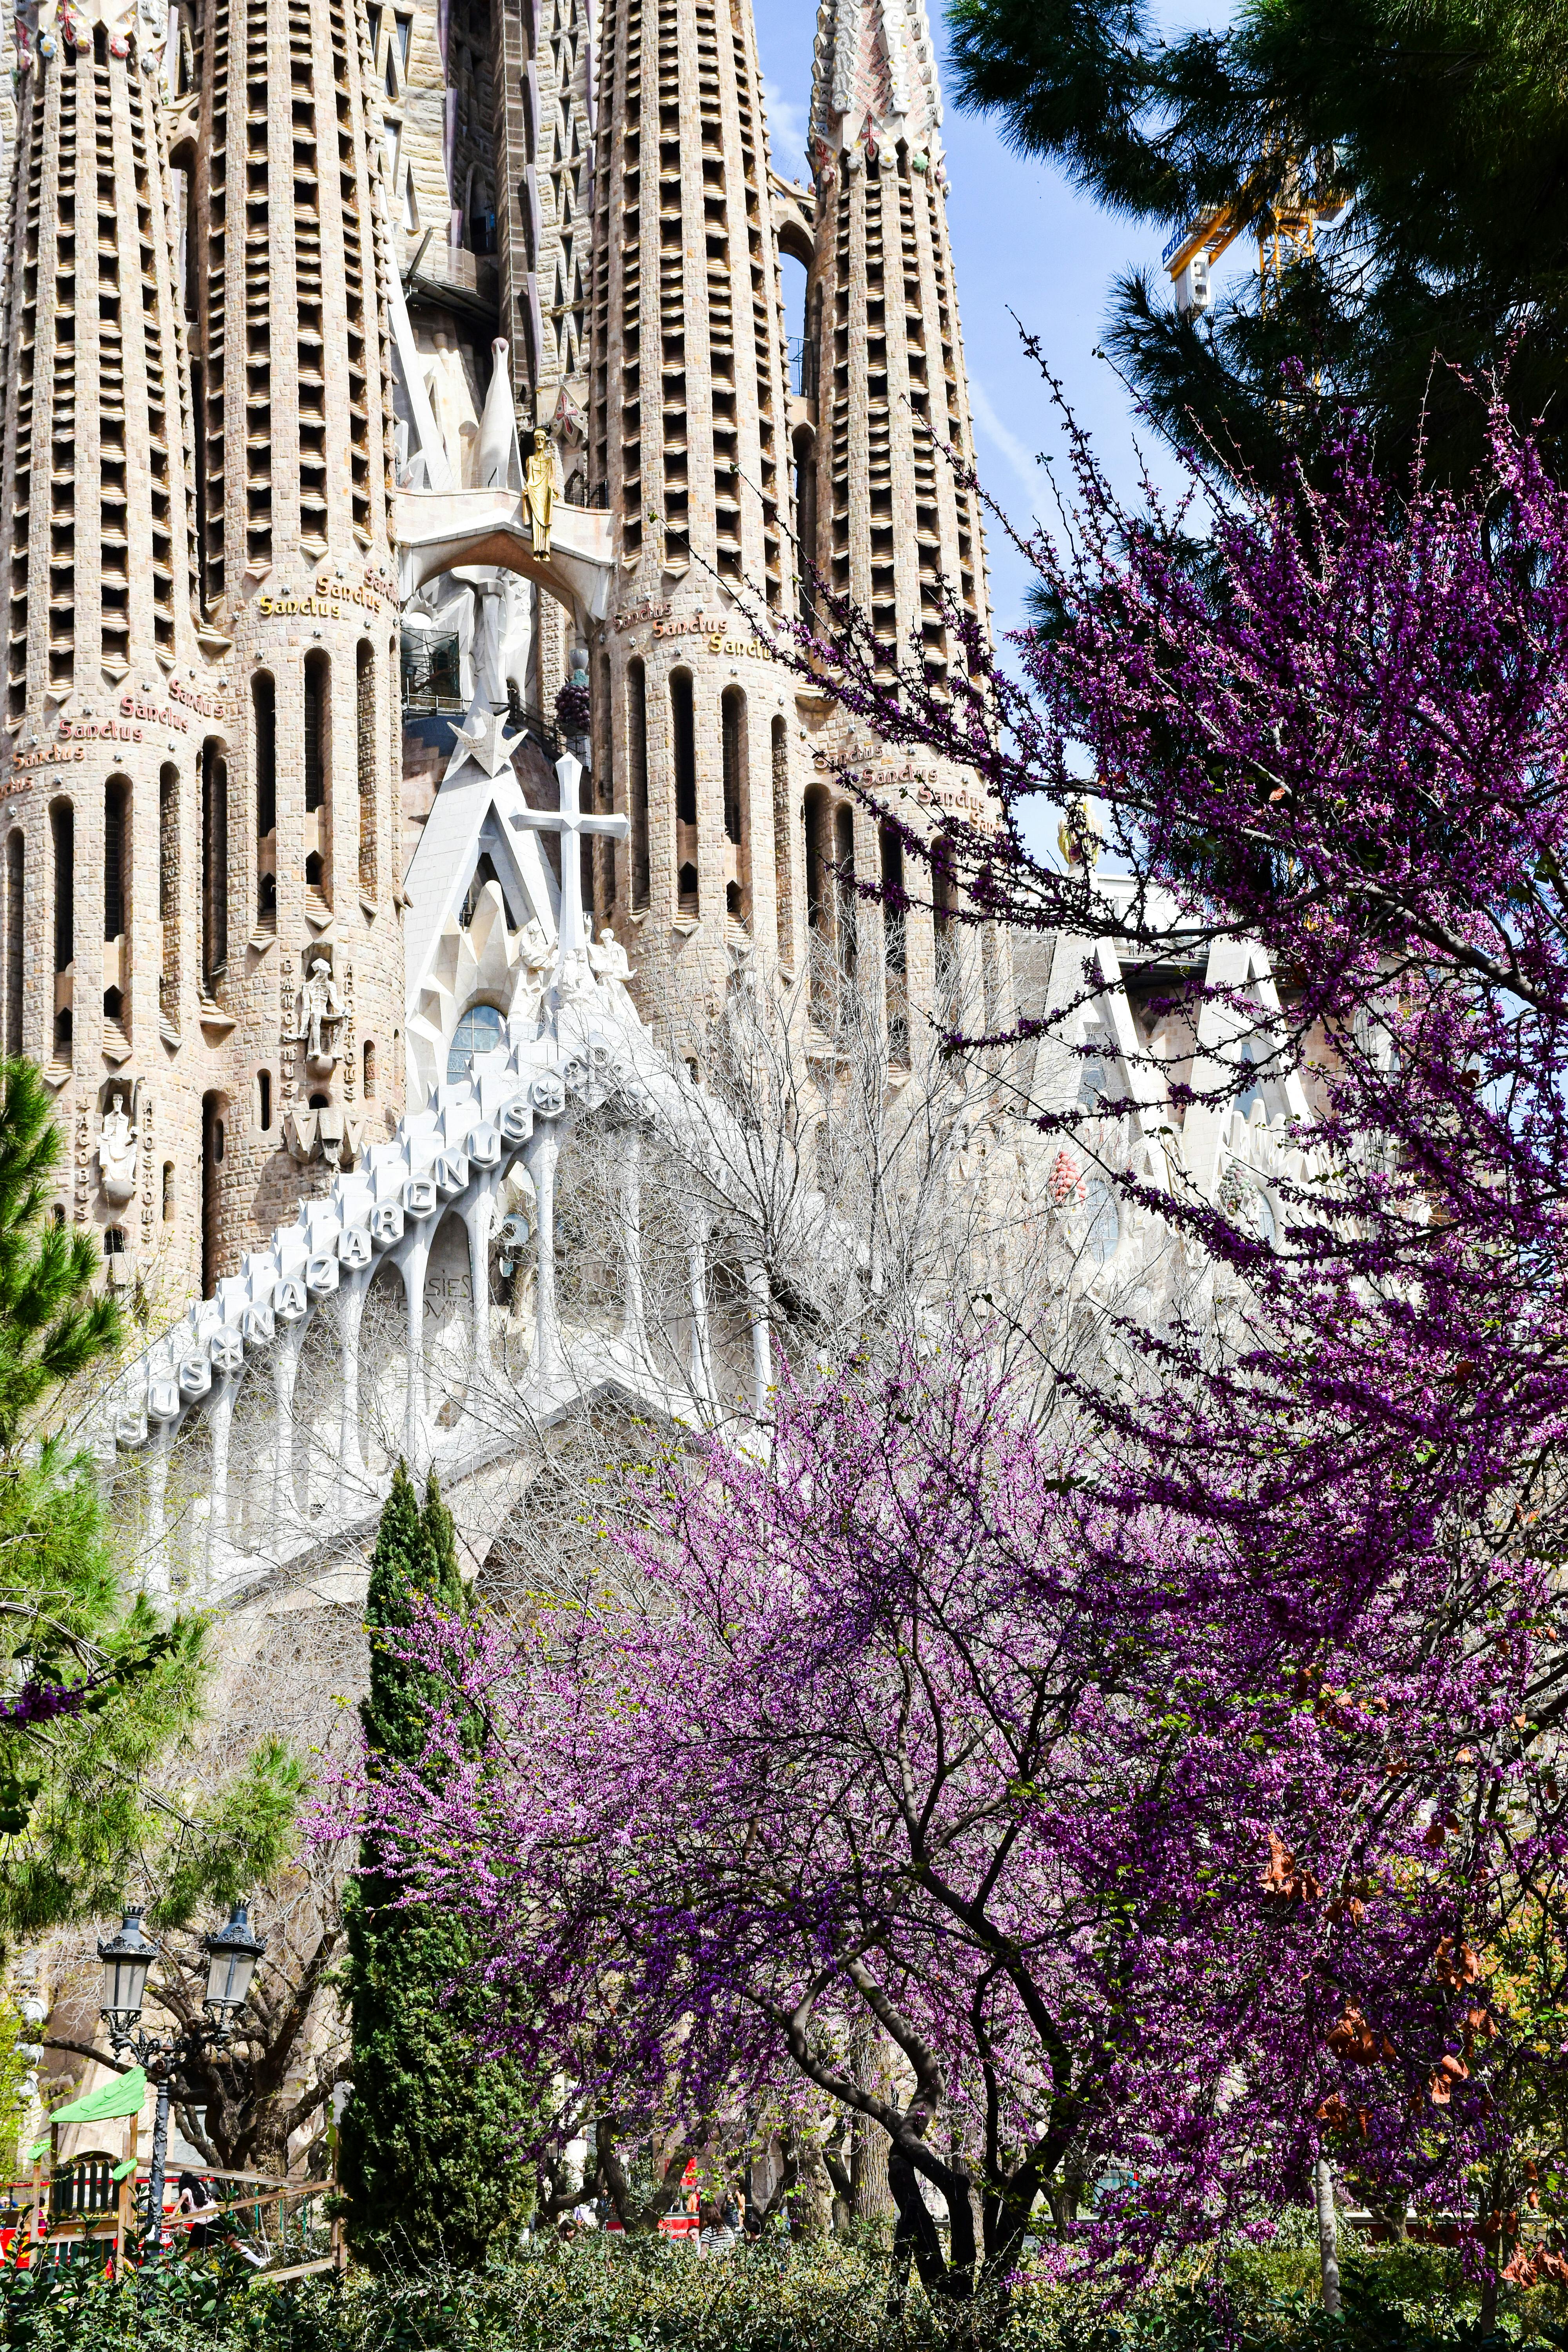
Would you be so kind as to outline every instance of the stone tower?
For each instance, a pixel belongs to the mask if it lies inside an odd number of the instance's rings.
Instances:
[[[807,419],[797,438],[801,541],[813,574],[869,617],[890,676],[920,648],[928,678],[938,679],[963,655],[947,618],[950,598],[984,635],[990,631],[980,499],[954,469],[973,467],[969,401],[946,217],[941,98],[925,0],[821,0],[811,113],[813,257],[808,280],[802,392]],[[939,877],[934,914],[912,910],[901,929],[877,938],[892,1034],[907,1036],[911,1010],[996,1028],[1009,1016],[1010,983],[1004,938],[946,920]],[[847,919],[864,935],[868,919],[844,892],[846,872],[900,879],[900,844],[865,811],[820,786],[805,801],[807,901],[812,922],[830,935]],[[856,741],[831,711],[817,723],[818,748],[829,757],[852,756],[858,771],[906,818],[923,800],[973,816],[981,813],[973,776],[926,761],[918,775],[869,740]]]
[[[363,18],[348,0],[214,0],[177,74],[163,75],[166,26],[123,0],[79,10],[41,0],[26,47],[8,290],[4,540],[9,601],[8,723],[0,757],[5,835],[5,1039],[45,1066],[72,1134],[71,1214],[101,1226],[110,1276],[176,1296],[223,1273],[397,1104],[402,1028],[396,604],[387,528],[387,363],[380,298],[387,255],[362,64]]]
[[[803,532],[819,575],[869,615],[878,639],[901,659],[917,634],[923,641],[928,674],[944,671],[951,656],[940,589],[944,579],[973,618],[987,617],[979,497],[958,483],[942,450],[973,465],[969,404],[945,213],[941,103],[924,0],[823,0],[818,26],[811,122],[816,190],[816,256],[808,303],[808,373],[819,405],[817,457]]]
[[[162,1260],[181,1289],[197,1272],[200,1200],[190,1185],[205,1087],[216,1081],[197,1022],[193,850],[199,838],[204,745],[218,720],[221,695],[195,607],[188,363],[176,264],[178,192],[162,132],[162,34],[125,6],[58,11],[47,0],[17,18],[18,107],[3,341],[7,355],[0,546],[7,595],[6,725],[0,741],[5,1047],[37,1061],[56,1092],[72,1150],[61,1190],[74,1220],[99,1223],[112,1279]],[[139,1132],[134,1154],[115,1153],[112,1177],[100,1164],[100,1129],[118,1095]]]
[[[595,886],[598,914],[626,928],[649,983],[685,1001],[715,1002],[733,968],[752,959],[793,963],[796,949],[791,809],[799,803],[800,760],[794,687],[772,661],[771,620],[795,609],[784,339],[759,67],[748,0],[609,0],[601,21],[589,477],[615,516],[620,553],[618,601],[595,658],[595,769],[631,823],[629,842],[601,858]]]

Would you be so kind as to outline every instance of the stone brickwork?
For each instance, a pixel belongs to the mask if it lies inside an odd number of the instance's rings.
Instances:
[[[14,224],[6,281],[5,499],[0,541],[8,600],[7,726],[0,751],[5,1044],[38,1060],[56,1088],[73,1151],[64,1205],[105,1234],[106,1271],[171,1302],[226,1270],[329,1173],[287,1150],[288,1115],[307,1083],[291,1037],[306,947],[325,949],[343,1005],[333,1066],[312,1082],[350,1128],[396,1115],[403,1014],[396,812],[400,739],[395,594],[385,516],[390,446],[378,134],[365,99],[364,15],[344,0],[217,0],[202,14],[193,57],[165,59],[136,24],[83,15],[45,33],[21,81]],[[134,1155],[110,1174],[101,1122],[118,1093],[135,1125]]]
[[[212,1282],[401,1110],[405,1051],[403,724],[395,566],[387,504],[413,409],[392,368],[393,272],[408,277],[406,350],[436,360],[452,465],[462,479],[496,337],[510,353],[521,433],[551,432],[563,497],[608,508],[617,559],[609,610],[581,644],[561,607],[537,597],[525,698],[545,719],[581,656],[594,688],[593,793],[628,819],[628,840],[592,850],[595,921],[616,924],[654,1005],[711,1013],[730,987],[801,970],[814,936],[882,979],[895,1045],[924,1011],[1005,1015],[1010,985],[1002,945],[928,913],[890,932],[853,885],[899,863],[891,829],[846,794],[836,768],[847,758],[901,809],[968,805],[973,780],[893,761],[779,662],[778,633],[807,603],[796,548],[865,604],[890,654],[918,640],[933,674],[958,658],[939,584],[987,625],[980,506],[940,453],[973,457],[943,193],[939,99],[923,0],[822,0],[807,189],[772,172],[750,0],[181,0],[164,20],[156,0],[25,0],[5,226],[0,592],[5,596],[5,728],[0,740],[0,1041],[46,1069],[72,1145],[61,1206],[103,1233],[106,1276],[172,1299]],[[411,818],[427,809],[450,746],[451,716],[426,705],[411,735]],[[792,387],[779,270],[781,243],[810,263],[806,362]]]

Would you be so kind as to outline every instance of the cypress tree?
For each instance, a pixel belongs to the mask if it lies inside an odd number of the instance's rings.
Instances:
[[[527,2104],[514,2066],[474,2062],[471,2037],[479,1997],[461,1990],[446,1998],[472,1953],[460,1924],[434,1906],[396,1907],[396,1890],[377,1872],[378,1855],[367,1840],[347,1906],[353,2091],[342,2121],[339,2164],[354,2252],[373,2268],[407,2267],[442,2252],[458,2266],[481,2267],[490,2247],[504,2248],[528,2210],[532,2193],[511,2132]],[[401,1463],[382,1517],[372,1562],[366,1619],[371,1646],[370,1687],[360,1715],[371,1757],[417,1766],[423,1754],[429,1713],[439,1695],[432,1678],[398,1657],[390,1637],[410,1626],[425,1603],[458,1614],[468,1605],[457,1561],[453,1524],[432,1473],[424,1507]]]

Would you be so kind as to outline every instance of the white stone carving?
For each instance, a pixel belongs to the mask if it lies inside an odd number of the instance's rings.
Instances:
[[[134,1198],[137,1178],[139,1127],[126,1110],[124,1092],[117,1088],[102,1118],[98,1146],[100,1180],[105,1199],[114,1207],[124,1207]]]

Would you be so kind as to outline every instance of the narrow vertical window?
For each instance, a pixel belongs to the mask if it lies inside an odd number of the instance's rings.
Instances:
[[[331,699],[329,666],[325,654],[309,654],[304,666],[304,869],[308,895],[312,892],[329,907],[331,901]]]
[[[891,898],[895,903],[884,905],[884,922],[889,969],[900,974],[905,971],[907,960],[904,911],[900,902],[904,885],[903,841],[896,827],[884,822],[879,832],[880,881],[885,899]]]
[[[378,890],[376,765],[375,759],[375,677],[373,648],[368,642],[360,642],[356,656],[357,775],[359,816],[359,887],[365,898],[374,902]]]
[[[226,969],[228,950],[228,834],[226,763],[222,746],[210,739],[204,744],[202,761],[202,961],[204,983],[209,991]]]
[[[794,959],[794,915],[792,837],[786,720],[775,715],[771,727],[771,752],[777,950],[781,963],[790,966]]]
[[[74,892],[74,812],[68,802],[57,802],[50,807],[50,822],[53,872],[53,920],[54,975],[53,1042],[57,1058],[69,1060],[73,1040]]]
[[[726,688],[721,698],[721,754],[724,824],[727,848],[726,911],[736,921],[750,922],[749,799],[747,766],[747,699],[739,686]]]
[[[163,1166],[162,1189],[162,1215],[163,1223],[168,1223],[174,1222],[176,1211],[175,1164],[173,1160],[165,1160]]]
[[[276,691],[273,677],[258,671],[252,679],[255,806],[256,917],[258,927],[275,930],[277,923],[277,887]]]
[[[210,1092],[202,1098],[202,1187],[201,1191],[202,1244],[202,1297],[209,1299],[215,1293],[220,1266],[220,1170],[224,1155],[225,1142],[221,1097]]]
[[[377,1085],[376,1054],[374,1041],[368,1039],[363,1043],[363,1096],[365,1100],[375,1100]]]
[[[603,814],[613,813],[615,773],[610,744],[610,667],[608,655],[600,653],[595,662],[595,686],[591,708],[595,738],[594,751],[597,806]],[[613,919],[616,898],[616,849],[613,840],[605,840],[599,867],[604,882],[602,910],[606,919]]]
[[[178,1034],[180,1003],[180,953],[182,914],[180,815],[180,777],[176,768],[167,763],[161,769],[159,787],[159,912],[161,940],[159,1005],[161,1021],[168,1032]]]
[[[13,1057],[22,1054],[25,956],[25,844],[20,829],[12,831],[6,845],[5,878],[5,1051]]]
[[[272,1084],[270,1072],[262,1068],[257,1075],[257,1124],[262,1133],[269,1132],[272,1123]]]
[[[104,939],[107,944],[121,939],[127,929],[127,890],[128,824],[131,788],[127,779],[116,776],[109,779],[105,788],[103,868]]]
[[[678,908],[680,914],[696,915],[700,908],[697,782],[693,687],[690,672],[677,669],[669,679],[677,831]]]
[[[648,791],[646,673],[642,660],[634,658],[628,666],[626,720],[628,772],[630,885],[633,910],[647,908],[650,898]]]
[[[103,1019],[107,1034],[118,1031],[121,1039],[129,1037],[129,959],[127,953],[131,786],[126,777],[110,777],[105,787],[102,876],[104,952]]]
[[[847,973],[854,971],[858,942],[853,812],[847,804],[841,804],[837,812],[835,825],[837,949],[841,966]]]

